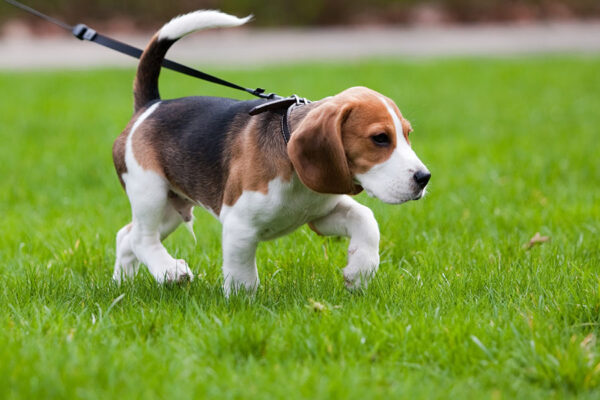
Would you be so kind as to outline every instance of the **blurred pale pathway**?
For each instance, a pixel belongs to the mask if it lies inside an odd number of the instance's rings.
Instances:
[[[330,60],[351,60],[382,57],[401,58],[452,56],[506,56],[524,54],[575,53],[581,54],[592,53],[600,54],[600,22],[575,22],[571,23],[549,23],[530,25],[488,25],[437,27],[393,28],[357,28],[274,30],[237,29],[205,32],[193,35],[177,43],[169,53],[169,58],[195,65],[214,65],[239,68],[275,63],[291,63],[297,61]],[[94,44],[81,42],[66,34],[44,38],[11,36],[0,37],[0,69],[79,68],[109,66],[134,67],[136,60]],[[112,35],[117,39],[141,47],[150,39],[152,32],[145,35]]]

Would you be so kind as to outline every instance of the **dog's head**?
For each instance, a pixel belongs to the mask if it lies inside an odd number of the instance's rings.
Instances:
[[[421,198],[431,175],[428,170],[415,154],[410,145],[409,134],[412,129],[410,123],[403,117],[398,108],[392,100],[372,90],[363,87],[349,88],[338,95],[325,99],[312,109],[293,131],[288,147],[288,154],[301,181],[309,188],[319,193],[353,194],[360,192],[363,187],[371,197],[375,197],[387,203],[397,204]]]

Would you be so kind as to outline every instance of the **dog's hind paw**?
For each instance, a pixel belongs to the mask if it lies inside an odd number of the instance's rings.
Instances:
[[[163,283],[180,283],[188,281],[193,281],[194,276],[188,265],[185,260],[179,259],[175,261],[175,265],[165,271],[164,276]]]

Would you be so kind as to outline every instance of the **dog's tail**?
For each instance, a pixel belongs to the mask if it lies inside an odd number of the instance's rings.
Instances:
[[[240,26],[248,21],[253,17],[239,18],[215,10],[201,10],[176,17],[162,27],[154,36],[145,49],[140,59],[134,84],[134,108],[136,112],[150,102],[160,99],[158,87],[158,78],[160,73],[162,61],[171,45],[184,36],[198,30],[213,28]]]

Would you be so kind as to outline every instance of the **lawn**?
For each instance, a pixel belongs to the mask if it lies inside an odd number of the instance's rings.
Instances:
[[[320,238],[306,228],[259,247],[258,261],[261,286],[254,298],[241,295],[225,300],[221,291],[220,225],[207,211],[195,210],[197,245],[182,227],[165,242],[176,258],[185,258],[198,277],[192,284],[161,287],[146,272],[120,287],[111,281],[115,232],[130,219],[129,206],[112,167],[111,144],[131,116],[133,70],[0,72],[0,385],[0,399],[69,398],[94,399],[127,398],[161,399],[230,398],[438,398],[479,399],[600,397],[600,189],[600,72],[600,57],[566,57],[408,61],[378,60],[351,64],[312,64],[234,71],[211,71],[243,84],[319,99],[354,85],[366,85],[393,98],[413,126],[412,145],[434,175],[427,198],[400,206],[386,205],[361,193],[357,199],[373,209],[382,233],[380,271],[367,290],[356,294],[345,290],[340,269],[345,263],[347,239]],[[166,72],[160,81],[163,97],[205,94],[238,97],[238,93]],[[537,232],[551,240],[528,249],[524,246]]]

